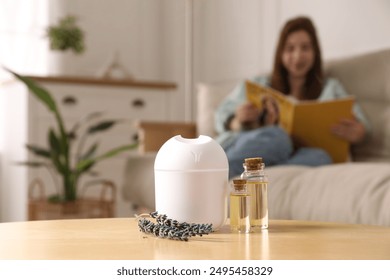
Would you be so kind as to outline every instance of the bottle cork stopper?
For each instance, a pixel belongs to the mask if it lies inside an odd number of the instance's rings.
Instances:
[[[248,180],[242,179],[234,179],[233,181],[234,187],[236,190],[240,190],[244,188],[247,181]]]
[[[261,157],[257,157],[255,158],[247,158],[245,159],[245,163],[250,165],[259,164],[263,162],[262,158]]]
[[[244,165],[247,166],[248,169],[252,170],[254,169],[258,169],[263,162],[263,161],[261,157],[258,157],[254,158],[246,158],[245,161]]]

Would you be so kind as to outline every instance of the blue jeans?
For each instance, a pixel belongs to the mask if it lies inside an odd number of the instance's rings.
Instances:
[[[235,177],[243,172],[243,163],[245,158],[254,157],[262,157],[266,166],[285,164],[316,166],[333,163],[330,157],[323,149],[305,147],[294,151],[292,141],[286,132],[277,126],[268,126],[253,130],[240,132],[235,137],[234,141],[231,141],[227,147],[224,147],[229,163],[229,178]]]

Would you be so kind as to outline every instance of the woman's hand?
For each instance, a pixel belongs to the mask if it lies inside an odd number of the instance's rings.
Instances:
[[[332,133],[337,136],[353,144],[360,142],[364,139],[366,132],[365,128],[362,123],[361,123],[355,118],[345,118],[347,119],[342,119],[336,124],[331,128]]]
[[[262,111],[263,116],[261,120],[261,124],[264,125],[274,125],[278,123],[279,119],[279,110],[278,105],[274,98],[270,97],[264,97],[262,101],[263,105],[263,113]]]
[[[262,99],[263,108],[262,108],[261,112],[257,107],[251,103],[247,102],[237,107],[234,117],[230,124],[230,130],[239,130],[243,129],[247,130],[257,128],[261,126],[268,125],[273,125],[278,123],[279,117],[279,110],[276,102],[272,97]]]
[[[260,112],[256,106],[249,102],[247,102],[237,107],[235,114],[235,115],[237,119],[240,123],[250,123],[257,122],[258,117],[260,113]]]
[[[247,102],[237,107],[234,117],[230,124],[230,129],[236,131],[243,129],[247,129],[245,130],[252,129],[258,127],[258,119],[260,112],[256,106],[249,102]]]

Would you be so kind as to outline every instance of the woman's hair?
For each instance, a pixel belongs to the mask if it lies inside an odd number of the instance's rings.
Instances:
[[[275,55],[274,66],[271,78],[271,86],[275,89],[285,94],[290,93],[290,86],[288,80],[288,72],[282,62],[282,55],[287,38],[291,33],[302,30],[307,32],[310,38],[314,52],[314,62],[312,67],[306,75],[305,87],[303,90],[303,95],[304,99],[317,99],[321,93],[323,82],[323,76],[321,52],[314,25],[310,19],[306,17],[298,17],[292,19],[287,22],[281,31]]]

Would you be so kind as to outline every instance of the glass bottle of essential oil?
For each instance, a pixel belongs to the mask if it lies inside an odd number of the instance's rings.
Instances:
[[[246,180],[240,179],[234,179],[233,182],[233,187],[230,194],[230,227],[232,232],[244,233],[248,233],[251,231],[250,218],[250,195],[247,190]]]
[[[250,219],[251,227],[254,232],[257,232],[268,228],[268,200],[267,193],[268,183],[268,179],[264,171],[265,166],[261,157],[255,158],[247,158],[243,165],[244,171],[241,175],[241,179],[245,179],[247,182],[248,189],[251,199],[251,204]]]

